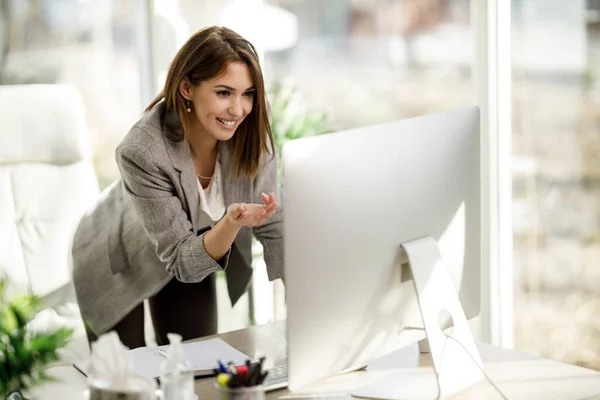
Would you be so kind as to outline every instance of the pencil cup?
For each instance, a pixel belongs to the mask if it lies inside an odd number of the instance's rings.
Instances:
[[[249,387],[244,387],[234,388],[224,387],[215,382],[214,385],[219,393],[219,400],[265,400],[265,392],[264,387],[260,385]]]

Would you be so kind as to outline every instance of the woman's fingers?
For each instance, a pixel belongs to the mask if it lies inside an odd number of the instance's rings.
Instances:
[[[267,207],[266,208],[266,213],[269,217],[273,215],[275,213],[278,206],[279,205],[275,202],[273,202]]]
[[[234,220],[238,220],[240,219],[247,208],[245,204],[243,203],[236,204],[238,203],[230,205],[230,206],[228,210],[228,213],[230,217]]]
[[[268,205],[276,201],[274,192],[268,195],[264,193],[262,193],[261,196],[262,199],[265,203],[265,205]]]
[[[270,203],[271,199],[272,198],[268,195],[264,193],[262,193],[261,196],[262,199],[267,206]]]
[[[252,205],[248,205],[247,209],[243,215],[243,224],[246,226],[255,226],[260,219],[266,214],[266,210],[265,206],[253,204]]]
[[[238,208],[231,211],[231,216],[244,226],[250,227],[259,226],[265,223],[268,219],[274,215],[278,206],[273,194],[269,195],[264,194],[263,199],[265,201],[265,205],[257,204],[247,204],[243,203],[236,205]]]
[[[263,224],[276,213],[277,203],[274,203],[267,207],[265,214],[261,219],[257,225],[259,226]]]

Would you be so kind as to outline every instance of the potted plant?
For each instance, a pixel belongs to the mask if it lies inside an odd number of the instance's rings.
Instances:
[[[31,295],[16,299],[8,299],[6,294],[7,278],[0,278],[0,399],[8,399],[13,400],[25,398],[23,394],[29,389],[39,384],[54,380],[45,373],[48,366],[59,359],[58,350],[65,347],[74,332],[70,329],[61,328],[53,332],[35,331],[29,328],[29,323],[40,308],[41,302],[38,297]]]
[[[279,181],[283,188],[283,174],[281,153],[283,146],[287,141],[300,138],[324,134],[332,131],[328,113],[310,110],[303,104],[300,94],[295,86],[288,82],[280,81],[275,81],[267,88],[267,94],[270,110],[270,125],[274,141],[276,154],[278,161],[278,173]],[[263,258],[263,248],[253,236],[252,241],[252,257],[255,262]],[[254,291],[251,287],[248,291],[249,297],[249,325],[255,325],[254,310]]]
[[[324,112],[320,112],[308,110],[303,104],[299,93],[295,87],[280,81],[276,81],[267,89],[270,108],[270,124],[275,144],[278,159],[281,164],[281,151],[284,145],[287,141],[304,137],[313,136],[327,133],[331,131],[330,123],[328,115]],[[283,184],[282,177],[282,169],[280,164],[279,173],[280,182]]]

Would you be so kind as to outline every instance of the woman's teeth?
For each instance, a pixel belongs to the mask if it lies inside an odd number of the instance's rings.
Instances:
[[[218,121],[227,126],[231,126],[235,125],[236,120],[232,121],[229,121],[218,118],[217,119]]]

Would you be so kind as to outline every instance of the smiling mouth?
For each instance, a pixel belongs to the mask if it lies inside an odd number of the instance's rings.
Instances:
[[[235,120],[227,120],[219,118],[216,118],[221,124],[227,127],[231,127],[235,126],[235,125],[237,121]]]

